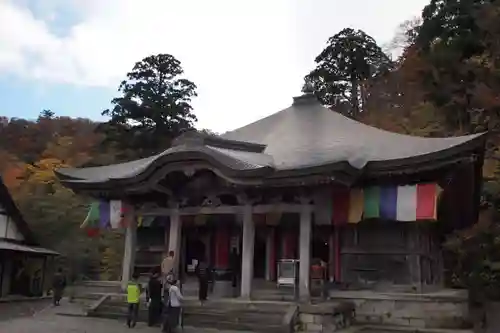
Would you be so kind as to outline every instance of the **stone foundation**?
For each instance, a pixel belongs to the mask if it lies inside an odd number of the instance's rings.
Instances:
[[[295,331],[302,331],[310,333],[334,332],[339,331],[350,326],[354,320],[354,304],[346,302],[342,302],[340,303],[328,304],[328,303],[316,305],[300,305],[299,308],[298,324]]]
[[[360,291],[339,291],[331,294],[335,300],[350,300],[355,304],[356,310],[356,322],[360,324],[375,324],[404,326],[418,328],[443,328],[452,329],[465,328],[469,327],[469,313],[467,293],[462,291],[450,290],[446,290],[438,292],[425,294],[395,293],[380,293]]]

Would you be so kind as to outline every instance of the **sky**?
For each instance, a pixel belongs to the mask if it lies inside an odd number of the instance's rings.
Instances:
[[[186,77],[197,85],[198,96],[191,102],[198,120],[197,127],[209,129],[219,133],[239,127],[285,108],[291,104],[293,96],[300,95],[304,77],[314,66],[314,59],[324,47],[329,37],[348,27],[364,30],[383,46],[391,40],[400,23],[419,15],[429,0],[83,0],[0,0],[0,115],[11,117],[34,118],[44,109],[50,109],[60,116],[84,117],[102,121],[101,111],[110,107],[110,100],[118,94],[118,85],[135,63],[152,54],[169,53],[180,61]]]

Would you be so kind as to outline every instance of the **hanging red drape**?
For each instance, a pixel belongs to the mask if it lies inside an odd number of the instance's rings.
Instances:
[[[230,235],[229,230],[223,227],[219,227],[215,232],[215,267],[221,269],[229,268],[230,244]]]

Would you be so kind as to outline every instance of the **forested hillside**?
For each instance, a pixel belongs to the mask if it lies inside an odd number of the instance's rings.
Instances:
[[[316,67],[304,78],[324,105],[347,116],[390,131],[423,136],[439,136],[460,135],[488,130],[490,134],[484,170],[485,187],[483,204],[496,214],[487,214],[489,221],[496,218],[499,187],[497,149],[500,144],[500,28],[500,3],[493,0],[432,0],[423,10],[421,17],[403,23],[389,46],[391,51],[401,55],[395,59],[366,32],[349,28],[339,32],[326,41],[326,47],[316,58]],[[117,278],[121,262],[121,232],[106,232],[95,238],[88,238],[79,227],[85,216],[89,198],[77,196],[59,184],[54,175],[54,168],[65,166],[102,165],[147,156],[167,148],[173,138],[184,131],[192,129],[196,121],[190,102],[196,96],[196,85],[184,77],[180,61],[167,53],[148,57],[138,62],[119,87],[119,96],[112,100],[113,108],[102,112],[110,121],[98,125],[90,120],[59,117],[46,109],[37,120],[2,119],[0,127],[0,171],[24,215],[44,244],[67,254],[70,263],[81,271],[100,272],[102,278]],[[455,240],[459,247],[465,247],[462,234]],[[467,231],[469,238],[477,234],[477,229]]]

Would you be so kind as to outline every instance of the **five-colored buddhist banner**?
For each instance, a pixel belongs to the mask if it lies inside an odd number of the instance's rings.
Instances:
[[[375,186],[366,188],[338,189],[334,190],[332,199],[333,211],[333,215],[332,220],[334,225],[339,225],[347,223],[357,223],[362,220],[375,218],[380,219],[407,222],[423,220],[428,220],[432,221],[437,219],[437,203],[442,189],[435,183],[422,184],[399,186]]]

